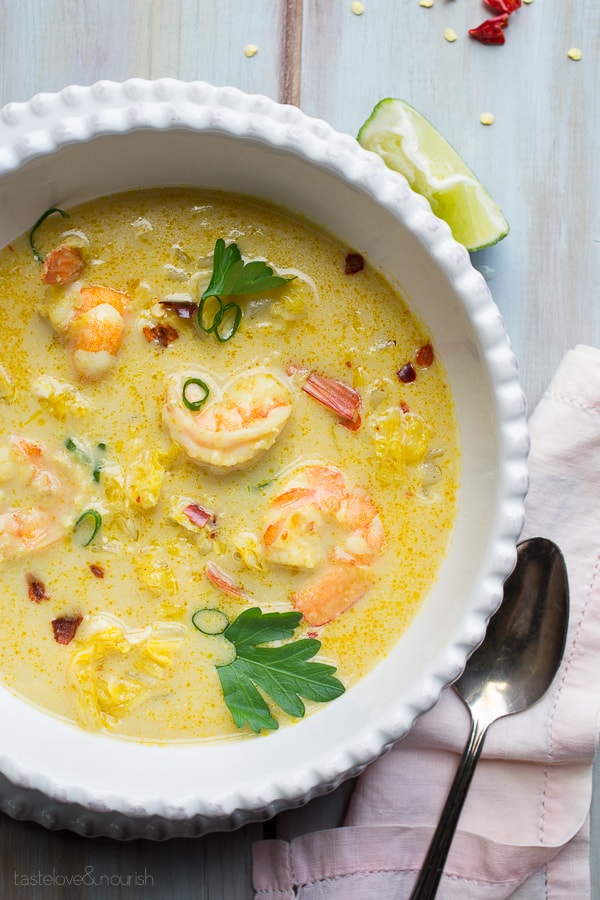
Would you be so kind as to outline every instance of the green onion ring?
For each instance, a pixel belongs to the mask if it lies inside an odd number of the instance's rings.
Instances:
[[[75,533],[86,520],[91,519],[93,523],[93,527],[91,533],[91,535],[88,540],[82,543],[83,548],[89,546],[96,536],[102,524],[102,517],[98,511],[92,508],[91,508],[84,511],[79,517],[75,523],[74,528]]]
[[[203,296],[200,301],[197,312],[197,324],[201,330],[208,334],[214,332],[220,323],[221,319],[219,316],[221,315],[223,308],[223,304],[220,298],[215,295],[211,295],[207,296]],[[208,326],[203,325],[204,311],[206,302],[211,299],[216,300],[219,306],[213,318],[212,324]]]
[[[208,385],[205,382],[198,378],[190,377],[184,382],[182,390],[182,402],[188,409],[194,412],[198,411],[206,401],[210,393]],[[187,390],[190,385],[194,385],[200,388],[204,391],[204,395],[199,400],[193,401],[187,398]]]
[[[221,634],[225,631],[229,624],[229,620],[226,614],[220,610],[215,608],[202,608],[195,611],[192,617],[192,623],[197,630],[206,635],[212,636]]]
[[[215,318],[213,331],[219,342],[223,343],[229,341],[237,331],[242,317],[242,311],[240,306],[234,302],[221,306],[221,308]],[[222,336],[219,330],[226,314],[230,310],[234,310],[234,319],[229,331]]]
[[[45,258],[40,254],[35,245],[33,238],[34,234],[47,217],[55,213],[59,213],[64,218],[68,218],[69,214],[63,210],[56,207],[52,207],[44,212],[37,220],[29,233],[29,243],[35,258],[38,262],[43,263]]]

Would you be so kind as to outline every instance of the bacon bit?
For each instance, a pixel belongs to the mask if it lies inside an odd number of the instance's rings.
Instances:
[[[434,363],[434,353],[432,345],[429,343],[420,348],[417,352],[416,357],[416,361],[419,366],[423,368],[428,368]]]
[[[508,24],[509,14],[505,13],[486,20],[476,28],[468,30],[469,35],[484,44],[494,44],[499,45],[505,43],[505,35],[503,29]]]
[[[164,348],[168,347],[172,343],[180,337],[177,330],[168,324],[160,323],[152,327],[146,325],[143,329],[143,333],[149,343],[154,342]]]
[[[160,305],[165,309],[175,313],[180,319],[191,319],[196,313],[199,305],[191,301],[160,301]]]
[[[522,6],[522,0],[485,0],[486,4],[492,9],[500,13],[505,13],[509,15]]]
[[[361,398],[359,393],[351,386],[316,372],[311,372],[303,385],[302,390],[332,411],[340,416],[341,424],[353,430],[357,430],[361,423],[360,416]]]
[[[183,509],[183,513],[187,516],[191,523],[199,527],[203,527],[209,522],[216,524],[216,516],[215,514],[196,504],[190,504]]]
[[[98,564],[93,563],[88,566],[95,577],[100,579],[104,578],[105,573],[103,567]]]
[[[348,253],[345,259],[345,267],[344,271],[346,275],[352,275],[356,274],[364,269],[364,259],[362,255],[358,253]]]
[[[245,592],[241,586],[237,583],[228,575],[219,568],[216,564],[210,562],[205,566],[204,573],[210,582],[224,592],[245,600],[252,600],[251,596]]]
[[[31,601],[37,603],[44,601],[50,600],[50,596],[46,593],[46,589],[44,583],[31,574],[27,574],[28,590],[28,596]]]
[[[79,626],[83,620],[83,615],[73,617],[69,617],[65,616],[54,619],[51,623],[55,641],[60,644],[64,645],[68,645],[74,637]]]
[[[62,245],[47,254],[43,263],[41,271],[41,280],[46,284],[69,284],[75,281],[83,271],[85,264],[79,249],[66,245]]]
[[[411,383],[415,381],[416,377],[416,373],[412,363],[408,362],[397,371],[397,375],[400,381],[405,384]]]

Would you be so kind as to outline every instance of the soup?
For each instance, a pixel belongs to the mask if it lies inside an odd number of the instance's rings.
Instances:
[[[56,716],[123,738],[150,741],[232,738],[271,731],[338,697],[377,663],[402,635],[432,586],[449,542],[456,508],[460,461],[452,398],[444,369],[426,330],[395,289],[356,252],[299,218],[246,198],[185,188],[133,191],[90,202],[68,212],[55,208],[0,254],[2,349],[0,374],[0,577],[2,581],[0,671],[5,687]]]

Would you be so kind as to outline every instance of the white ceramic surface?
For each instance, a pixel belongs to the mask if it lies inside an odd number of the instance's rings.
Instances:
[[[502,321],[482,276],[471,266],[469,255],[406,182],[348,136],[335,132],[324,122],[261,96],[203,84],[135,79],[124,83],[100,82],[90,87],[71,86],[56,94],[39,94],[28,103],[10,104],[0,111],[0,245],[26,230],[50,206],[70,207],[84,200],[125,188],[172,184],[195,184],[262,197],[303,214],[358,250],[396,282],[430,331],[451,379],[461,435],[463,472],[455,534],[438,582],[409,630],[375,670],[340,698],[294,726],[265,737],[214,744],[142,745],[84,731],[39,712],[1,689],[0,806],[12,815],[35,819],[50,827],[68,827],[83,834],[158,838],[232,828],[298,804],[334,787],[363,767],[409,730],[415,718],[435,702],[444,686],[458,675],[470,650],[481,640],[487,620],[500,601],[503,578],[511,569],[523,517],[527,444],[524,399]]]

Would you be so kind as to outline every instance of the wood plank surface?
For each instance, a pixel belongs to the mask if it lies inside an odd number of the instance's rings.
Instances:
[[[600,18],[597,3],[578,0],[535,0],[513,15],[504,47],[482,46],[466,34],[488,14],[480,0],[436,0],[431,8],[420,7],[419,0],[364,0],[364,14],[354,15],[350,0],[108,0],[94,3],[77,0],[5,0],[0,5],[0,104],[76,83],[132,77],[198,79],[232,85],[301,106],[305,112],[326,119],[338,129],[354,134],[381,97],[402,96],[427,115],[457,148],[499,202],[511,224],[511,233],[500,245],[474,255],[474,262],[486,274],[511,336],[530,406],[536,403],[565,351],[579,342],[600,345],[600,129],[599,78]],[[341,823],[352,784],[347,785],[301,809],[283,813],[274,822],[198,839],[180,839],[161,844],[87,839],[0,816],[0,897],[50,900],[146,897],[185,900],[249,900],[252,896],[249,848],[263,835],[288,837]],[[600,898],[598,801],[593,808],[593,899]],[[56,876],[87,875],[87,883],[67,890]],[[496,117],[493,126],[481,125],[480,114],[489,110]],[[566,57],[570,47],[580,47],[583,55],[578,63]],[[55,874],[54,884],[35,885],[34,877]],[[457,35],[454,42],[444,36],[448,27]],[[255,55],[245,55],[249,44],[257,48]]]

